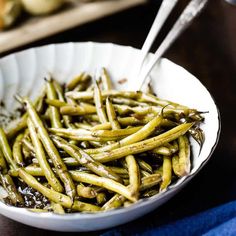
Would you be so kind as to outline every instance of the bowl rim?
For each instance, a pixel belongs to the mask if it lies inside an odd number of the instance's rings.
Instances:
[[[11,212],[35,218],[41,218],[48,219],[48,218],[58,220],[64,219],[65,220],[92,219],[100,218],[126,213],[130,211],[135,211],[135,209],[146,206],[154,202],[159,201],[172,193],[176,191],[176,187],[181,186],[185,186],[203,167],[208,161],[212,155],[218,143],[220,137],[221,129],[221,119],[220,112],[212,95],[206,87],[202,83],[199,79],[189,72],[183,67],[177,64],[166,58],[161,58],[161,60],[166,60],[174,65],[179,67],[187,73],[191,75],[193,79],[197,80],[201,85],[208,93],[213,102],[217,112],[218,123],[218,128],[216,138],[214,144],[211,148],[209,155],[207,157],[194,172],[191,171],[189,175],[186,176],[179,179],[178,186],[173,185],[169,186],[166,190],[155,195],[151,197],[139,200],[135,203],[126,208],[124,207],[94,213],[82,212],[70,213],[62,215],[56,214],[52,212],[33,212],[26,208],[14,207],[6,204],[0,200],[0,208],[4,209]],[[84,42],[68,42],[47,44],[22,50],[0,57],[0,61],[19,54],[32,50],[53,46],[53,47],[65,45],[72,45],[85,44],[90,43],[98,45],[113,45],[126,48],[131,48],[132,50],[136,50],[140,51],[140,49],[130,46],[106,42],[82,41]]]

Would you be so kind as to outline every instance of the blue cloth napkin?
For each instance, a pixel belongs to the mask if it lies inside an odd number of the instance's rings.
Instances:
[[[161,236],[196,236],[200,235],[209,236],[236,236],[236,200],[217,207],[213,208],[201,213],[179,220],[163,226],[157,227],[153,227],[147,230],[139,229],[143,233],[138,233],[138,224],[136,233],[130,232],[128,227],[124,228],[120,227],[113,229],[102,234],[103,236],[136,235],[152,236],[156,235]]]

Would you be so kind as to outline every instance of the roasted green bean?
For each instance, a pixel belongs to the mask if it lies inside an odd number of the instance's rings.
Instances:
[[[171,158],[168,156],[164,156],[163,159],[163,165],[162,178],[162,182],[160,186],[160,190],[162,190],[166,189],[171,182],[172,174],[172,167]]]
[[[107,70],[105,69],[107,68],[102,68],[101,71],[101,77],[104,91],[105,90],[111,90],[112,88],[112,83],[109,75]]]
[[[191,123],[186,123],[188,124],[182,124],[164,133],[159,135],[152,138],[147,139],[143,141],[137,142],[133,144],[127,145],[120,148],[118,148],[109,152],[101,153],[93,155],[93,158],[103,163],[106,162],[115,160],[123,157],[129,155],[136,154],[150,150],[151,150],[166,143],[174,140],[180,136],[184,134],[190,129],[192,125]]]
[[[102,99],[101,91],[96,81],[95,80],[94,96],[94,100],[96,108],[97,114],[101,123],[105,123],[109,120],[107,120],[107,116],[105,110]]]
[[[176,175],[181,177],[186,175],[189,174],[190,170],[190,148],[188,139],[185,135],[178,137],[179,151],[178,155],[175,155],[172,159],[173,170]]]
[[[72,171],[70,172],[74,180],[86,183],[91,184],[105,188],[112,191],[120,194],[124,196],[128,199],[133,202],[136,202],[137,200],[138,199],[134,196],[133,195],[129,189],[123,185],[111,179],[106,178],[97,176],[98,175],[89,174],[77,171]]]
[[[112,88],[112,82],[106,68],[102,68],[93,79],[88,73],[83,72],[65,84],[61,84],[54,79],[45,79],[45,87],[34,103],[26,97],[15,96],[25,108],[25,112],[19,119],[15,126],[0,128],[0,183],[5,190],[5,202],[17,206],[24,207],[33,212],[53,212],[57,214],[64,214],[76,212],[90,212],[105,211],[120,207],[127,207],[141,199],[150,197],[168,189],[169,185],[177,179],[190,174],[191,168],[189,134],[202,146],[204,139],[204,135],[200,125],[203,120],[202,112],[171,101],[157,98],[150,86],[148,92],[138,91],[119,91]],[[37,196],[28,201],[28,192]]]
[[[13,204],[13,205],[22,204],[24,202],[22,197],[19,193],[12,179],[8,174],[4,175],[0,173],[0,182],[5,190],[6,190],[10,199]]]
[[[12,151],[13,157],[16,163],[20,166],[24,166],[24,162],[22,152],[22,144],[21,142],[24,136],[24,133],[23,135],[22,133],[17,136],[13,145],[13,149]]]
[[[29,118],[28,120],[28,126],[30,134],[31,139],[33,143],[37,159],[38,159],[39,164],[43,171],[45,176],[49,183],[55,191],[59,192],[63,192],[63,188],[59,181],[56,177],[49,164],[46,157],[42,144],[39,139],[37,135],[37,133],[33,124],[31,120]]]
[[[58,152],[58,151],[51,140],[46,129],[45,128],[36,111],[29,100],[26,98],[24,98],[24,103],[26,104],[29,116],[37,132],[44,147],[47,152],[48,156],[52,159],[53,162],[57,172],[65,186],[66,193],[72,198],[74,198],[76,192],[75,191],[75,187],[73,182],[69,173],[66,166],[62,160]]]
[[[61,128],[62,126],[61,119],[59,111],[57,107],[53,106],[50,105],[49,107],[50,111],[49,115],[51,120],[51,126],[55,128]],[[46,80],[46,84],[47,96],[48,99],[57,99],[57,96],[55,88],[53,84],[53,82],[51,78],[50,80]]]
[[[8,142],[6,134],[2,128],[0,126],[0,148],[5,158],[5,159],[12,169],[13,168],[15,171],[17,168],[17,166],[13,159],[12,151],[10,146]]]
[[[118,175],[116,174],[110,169],[102,164],[96,161],[85,152],[74,145],[67,142],[61,138],[56,136],[51,136],[52,139],[57,147],[62,149],[67,152],[70,156],[74,157],[80,164],[86,167],[92,171],[93,172],[101,176],[109,178],[119,182],[123,182],[122,181]]]
[[[113,130],[117,130],[121,128],[116,116],[116,114],[113,106],[109,99],[109,97],[107,97],[106,102],[106,108],[108,119],[111,125],[111,127]]]
[[[139,195],[140,181],[140,177],[139,168],[137,163],[133,155],[130,155],[125,158],[127,164],[129,175],[130,189],[134,197],[135,196],[137,199]]]

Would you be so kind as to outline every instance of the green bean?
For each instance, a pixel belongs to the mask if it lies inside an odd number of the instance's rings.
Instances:
[[[67,170],[66,166],[60,157],[60,156],[52,141],[49,136],[47,131],[44,126],[37,113],[31,103],[27,98],[24,98],[24,103],[26,104],[29,116],[35,128],[36,129],[42,143],[48,155],[51,159],[52,160],[58,174],[63,183],[64,183],[66,192],[71,198],[74,198],[75,194],[75,187],[70,175]]]
[[[119,194],[115,194],[112,198],[103,205],[101,209],[105,211],[120,207],[122,206],[126,199],[125,197]]]
[[[104,193],[98,193],[96,197],[97,203],[98,205],[102,205],[103,204],[107,201],[106,198],[106,194]]]
[[[110,200],[103,205],[102,210],[106,211],[115,208],[117,208],[123,205],[126,199],[123,195],[117,194],[115,194]],[[147,177],[143,177],[141,180],[141,184],[143,184],[140,186],[141,190],[142,191],[146,189],[148,189],[160,183],[161,181],[161,175],[157,174],[153,174],[153,175]],[[128,187],[130,187],[129,185]]]
[[[65,105],[67,106],[62,106],[60,109],[60,113],[63,115],[67,115],[74,116],[83,115],[92,114],[96,113],[96,108],[93,106],[92,105],[88,107],[76,105]]]
[[[140,91],[125,91],[109,90],[105,90],[107,91],[102,91],[102,98],[105,98],[109,96],[112,97],[122,97],[131,99],[135,99],[141,102],[154,103],[152,104],[158,105],[162,107],[169,106],[173,108],[182,109],[189,109],[188,107],[174,103],[173,102],[157,98],[157,97],[151,94],[147,94]],[[93,91],[88,91],[90,92],[85,91],[87,92],[67,92],[66,95],[67,96],[77,100],[89,100],[93,98]],[[195,111],[197,110],[192,110]]]
[[[95,137],[114,138],[112,137],[122,137],[130,135],[137,132],[138,131],[143,127],[141,126],[137,126],[139,127],[134,127],[130,128],[115,130],[100,130],[92,131],[91,135]]]
[[[0,173],[6,174],[7,172],[7,165],[3,154],[0,148]]]
[[[161,155],[170,156],[173,154],[171,150],[168,148],[164,146],[163,146],[156,148],[151,151],[152,153]]]
[[[44,86],[43,90],[40,95],[36,100],[34,104],[36,109],[38,113],[42,113],[44,109],[44,102],[46,95],[46,90]]]
[[[1,149],[3,154],[5,158],[5,159],[12,169],[13,168],[15,171],[17,168],[17,166],[13,159],[12,152],[11,148],[8,142],[7,137],[3,129],[0,126],[0,149]]]
[[[94,192],[94,189],[90,187],[86,187],[80,184],[78,185],[77,186],[77,192],[78,196],[80,196],[84,198],[90,198],[88,199],[95,198],[97,194],[95,190]]]
[[[125,168],[119,167],[109,166],[110,169],[114,172],[118,174],[125,175],[129,174],[128,173],[128,172]]]
[[[90,84],[87,88],[86,91],[89,91],[87,92],[92,91],[94,90],[94,84]]]
[[[66,85],[68,90],[72,90],[76,88],[80,83],[85,83],[89,80],[91,79],[90,75],[87,74],[83,72],[83,73],[80,74],[74,78]]]
[[[28,134],[26,137],[24,134],[24,137],[21,141],[22,143],[30,152],[35,154],[35,150],[33,145],[31,141],[29,139]]]
[[[23,157],[24,160],[28,160],[33,158],[36,157],[35,153],[30,151],[24,144],[23,142],[22,145],[23,143],[22,147],[22,151]]]
[[[51,202],[51,205],[52,209],[55,214],[60,214],[61,215],[65,214],[65,212],[61,204],[53,202]]]
[[[63,90],[61,86],[58,82],[54,80],[53,82],[58,98],[61,103],[62,103],[69,104],[65,102],[67,101],[66,100],[64,96]],[[62,115],[62,117],[64,121],[65,126],[70,128],[74,128],[74,125],[70,122],[72,121],[70,116],[64,115]]]
[[[105,90],[110,90],[112,89],[112,85],[110,77],[106,69],[104,68],[102,68],[101,71],[101,77],[104,91]]]
[[[82,141],[99,141],[103,142],[107,141],[120,139],[122,137],[96,137],[91,134],[93,133],[87,130],[81,129],[62,129],[64,128],[58,129],[54,128],[50,128],[49,130],[50,132],[59,136],[75,140]]]
[[[139,125],[145,124],[151,120],[152,119],[146,120],[140,120],[134,117],[118,117],[117,119],[119,123],[123,126],[127,126],[134,125],[132,126]],[[91,130],[108,130],[112,129],[111,123],[109,122],[107,122],[103,124],[99,124],[93,127]]]
[[[124,196],[128,199],[133,202],[136,202],[137,200],[138,199],[134,197],[128,188],[121,184],[111,179],[106,178],[97,176],[98,175],[89,174],[81,172],[75,171],[70,171],[71,174],[73,179],[76,181],[82,182],[95,185],[101,187],[105,188],[109,190],[120,194]]]
[[[116,114],[113,106],[109,99],[109,97],[107,97],[106,102],[106,110],[108,118],[109,121],[113,130],[117,130],[121,128],[116,116]]]
[[[188,109],[188,107],[175,103],[171,101],[166,100],[158,98],[154,95],[153,94],[141,93],[140,94],[140,98],[139,96],[138,100],[144,102],[148,102],[153,103],[162,107],[169,106],[173,108],[182,109]]]
[[[136,125],[140,125],[145,124],[152,120],[153,118],[154,117],[150,118],[145,118],[145,117],[142,119],[138,119],[134,117],[118,117],[118,122],[123,126]]]
[[[141,181],[140,191],[143,191],[152,187],[160,183],[162,179],[160,174],[152,174],[152,175],[145,177],[142,178]]]
[[[137,98],[139,93],[140,93],[139,91],[135,92],[136,91],[125,91],[111,90],[101,91],[102,98],[106,98],[107,96],[114,97],[112,96],[117,96],[129,98]],[[94,95],[94,91],[77,92],[71,91],[69,92],[67,92],[66,95],[67,96],[76,100],[90,100],[92,99]]]
[[[75,127],[79,129],[91,130],[92,128],[92,126],[88,124],[76,122],[75,124],[74,122]]]
[[[125,186],[128,186],[129,184],[129,179],[123,179],[123,182]]]
[[[102,97],[100,89],[96,81],[95,83],[94,94],[94,98],[97,114],[101,123],[106,123],[108,121],[107,118],[104,107],[102,99]]]
[[[159,191],[155,189],[150,189],[152,190],[148,189],[147,191],[142,194],[142,197],[146,198],[151,197],[159,193]]]
[[[173,141],[172,144],[173,145],[167,144],[165,144],[167,147],[171,149],[172,153],[176,153],[179,149],[178,142],[177,141]]]
[[[80,211],[87,212],[104,211],[122,206],[127,207],[139,199],[152,196],[167,189],[172,181],[172,169],[177,179],[190,173],[190,146],[187,134],[192,135],[201,146],[203,138],[199,125],[203,118],[201,112],[183,105],[170,101],[157,98],[149,88],[149,92],[133,91],[121,91],[113,90],[111,79],[104,67],[94,83],[91,82],[92,77],[84,72],[63,86],[53,79],[48,80],[44,89],[33,105],[28,98],[15,97],[24,105],[27,112],[19,119],[18,126],[7,130],[7,136],[0,127],[0,182],[7,191],[13,205],[25,204],[16,199],[19,194],[13,180],[18,178],[28,186],[39,192],[51,202],[40,211],[47,212],[52,211],[57,214]],[[84,198],[85,202],[79,200]]]
[[[88,87],[89,89],[90,83],[89,79],[88,81],[86,81],[77,85],[74,89],[73,91],[79,91],[77,92],[82,91],[83,91],[87,89]]]
[[[59,181],[56,177],[49,164],[46,157],[42,144],[39,139],[37,135],[37,133],[31,120],[29,118],[28,121],[28,126],[30,134],[31,140],[32,140],[36,155],[37,158],[40,166],[41,167],[46,178],[49,183],[55,191],[59,192],[63,192],[63,188]]]
[[[93,154],[110,151],[116,148],[122,147],[142,140],[149,136],[160,124],[162,120],[162,116],[158,116],[153,119],[147,124],[140,129],[140,130],[133,134],[132,134],[116,143],[111,144],[97,149],[87,149],[86,151],[89,153]]]
[[[91,84],[91,82],[92,78],[89,74],[85,73],[81,80],[73,90],[76,91],[83,91],[87,89],[88,89]]]
[[[173,144],[167,143],[166,142],[165,147],[169,149],[169,153],[170,151],[172,155],[173,154],[177,152],[179,148],[177,142],[175,141],[173,141]]]
[[[93,212],[100,211],[101,209],[100,207],[95,205],[83,202],[77,200],[75,201],[74,202],[72,206],[72,209],[78,211],[89,212]]]
[[[33,164],[29,165],[24,168],[26,172],[32,175],[33,176],[44,176],[44,174],[40,166],[38,166],[38,160],[37,162],[33,161]],[[124,168],[114,167],[109,167],[113,172],[121,176],[129,177],[128,174],[127,170],[123,169]],[[63,159],[68,166],[77,166],[80,164],[73,158],[67,158]],[[15,171],[10,170],[8,173],[12,176],[17,176],[17,173],[13,172]],[[85,168],[83,168],[82,172],[88,172],[89,169]],[[71,160],[68,164],[66,163],[67,159],[71,159]],[[56,168],[52,168],[54,172],[56,172],[55,169]]]
[[[54,106],[49,106],[50,112],[49,114],[51,122],[51,126],[55,128],[61,128],[62,126],[60,114],[58,108]],[[47,79],[46,84],[47,98],[50,99],[57,99],[57,96],[55,88],[53,84],[52,79],[48,80]]]
[[[115,130],[99,130],[91,131],[83,129],[68,129],[60,128],[62,129],[53,128],[49,128],[50,132],[57,134],[63,134],[73,136],[77,136],[79,141],[80,139],[79,137],[81,136],[81,140],[84,138],[82,137],[88,136],[102,138],[119,138],[132,134],[143,128],[138,126],[139,127],[134,127],[130,128]]]
[[[56,203],[58,203],[67,208],[71,208],[72,204],[72,201],[70,197],[65,195],[61,193],[59,193],[52,189],[50,189],[46,187],[37,181],[33,176],[29,174],[23,169],[19,169],[19,175],[22,180],[28,185],[36,190],[45,196],[50,200]]]
[[[100,163],[96,161],[85,152],[80,149],[77,147],[56,136],[50,136],[57,147],[62,149],[67,152],[70,156],[74,157],[80,164],[86,167],[93,172],[101,176],[109,178],[119,182],[123,182],[122,181],[119,176],[112,171],[112,170]]]
[[[91,140],[89,141],[90,145],[92,145],[94,147],[98,148],[104,146],[105,144],[106,143],[99,141],[101,142],[97,141],[93,141]],[[87,150],[86,149],[86,151],[87,151]]]
[[[151,175],[150,173],[144,170],[140,170],[141,176],[142,177],[147,177]]]
[[[89,122],[99,122],[99,118],[97,114],[91,114],[89,115],[84,115],[84,119]]]
[[[162,177],[163,171],[163,166],[160,167],[156,170],[153,172],[156,174],[160,174]]]
[[[27,127],[27,120],[28,116],[27,112],[14,124],[15,125],[8,130],[7,130],[6,134],[8,139],[10,140],[14,137],[21,131]],[[45,89],[44,87],[42,92],[41,92],[39,97],[35,100],[34,105],[36,105],[36,109],[39,109],[39,112],[41,112],[44,98],[45,96]]]
[[[14,137],[21,131],[27,127],[27,113],[25,113],[16,123],[15,125],[8,130],[7,130],[6,134],[8,139],[10,140]]]
[[[126,200],[124,203],[124,207],[128,207],[132,205],[132,203],[131,202]]]
[[[139,168],[137,163],[133,155],[130,155],[125,158],[127,164],[128,170],[129,175],[130,189],[134,197],[135,196],[137,199],[139,195],[140,181],[140,177]]]
[[[164,156],[163,159],[163,167],[162,182],[160,186],[160,189],[161,191],[166,189],[171,182],[172,174],[172,167],[171,158],[168,156]]]
[[[44,176],[44,173],[41,167],[37,165],[33,164],[26,166],[24,169],[26,172],[33,176],[38,176],[36,177]]]
[[[149,106],[149,104],[140,102],[132,99],[119,97],[114,97],[111,99],[113,103],[118,104],[132,106],[130,107],[135,106]]]
[[[100,207],[90,204],[86,203],[76,200],[72,204],[72,200],[67,196],[61,193],[59,193],[53,190],[48,188],[41,184],[32,176],[22,169],[19,169],[19,176],[31,187],[35,189],[39,192],[45,196],[50,200],[54,202],[59,204],[64,207],[79,211],[99,211],[100,209]]]
[[[123,157],[129,155],[136,154],[147,151],[151,150],[166,143],[174,140],[180,136],[186,133],[193,124],[191,123],[185,123],[187,124],[182,124],[166,132],[152,138],[146,139],[146,140],[127,145],[123,147],[112,150],[109,152],[98,154],[93,155],[94,159],[104,163],[105,162],[112,161]]]
[[[61,101],[57,99],[45,99],[45,102],[49,105],[59,108],[65,106],[66,106],[68,105],[69,104],[63,101]]]
[[[188,115],[193,110],[187,109],[173,108],[165,107],[163,110],[163,107],[152,106],[142,107],[140,106],[132,107],[125,105],[119,105],[115,104],[114,107],[116,111],[117,111],[119,115],[124,115],[132,113],[134,113],[141,116],[146,115],[152,113],[156,115],[163,111],[164,116],[167,117],[171,117],[176,114],[178,115],[182,115],[183,114]]]
[[[82,78],[82,77],[86,74],[83,72],[81,73],[73,78],[73,79],[66,84],[67,89],[69,90],[73,90],[80,82]]]
[[[188,139],[185,135],[178,137],[179,151],[178,155],[175,155],[172,159],[173,170],[176,175],[181,177],[189,174],[190,170],[190,148],[189,144]]]
[[[144,169],[142,170],[149,172],[147,173],[152,173],[153,172],[152,168],[153,167],[148,164],[148,163],[141,159],[137,159],[139,165],[141,169]]]
[[[111,123],[109,122],[107,122],[103,124],[99,124],[92,127],[91,128],[92,131],[101,130],[108,130],[112,129]]]
[[[24,133],[23,135],[22,133],[17,136],[13,145],[13,149],[12,151],[13,157],[16,163],[20,166],[24,166],[24,162],[22,152],[22,144],[21,142],[24,136]]]
[[[14,205],[21,204],[23,203],[23,199],[22,197],[17,190],[17,189],[10,175],[6,174],[4,176],[1,172],[0,174],[0,181],[3,187],[7,192],[10,199]]]

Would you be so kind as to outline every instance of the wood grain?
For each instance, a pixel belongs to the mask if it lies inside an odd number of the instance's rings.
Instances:
[[[6,31],[0,33],[0,53],[5,52],[9,50],[26,44],[34,41],[63,31],[85,23],[93,21],[126,9],[142,4],[146,2],[146,0],[112,0],[89,2],[85,2],[70,0],[67,5],[69,6],[59,12],[52,15],[41,17],[32,17],[27,19],[21,24],[14,28],[10,30]]]

